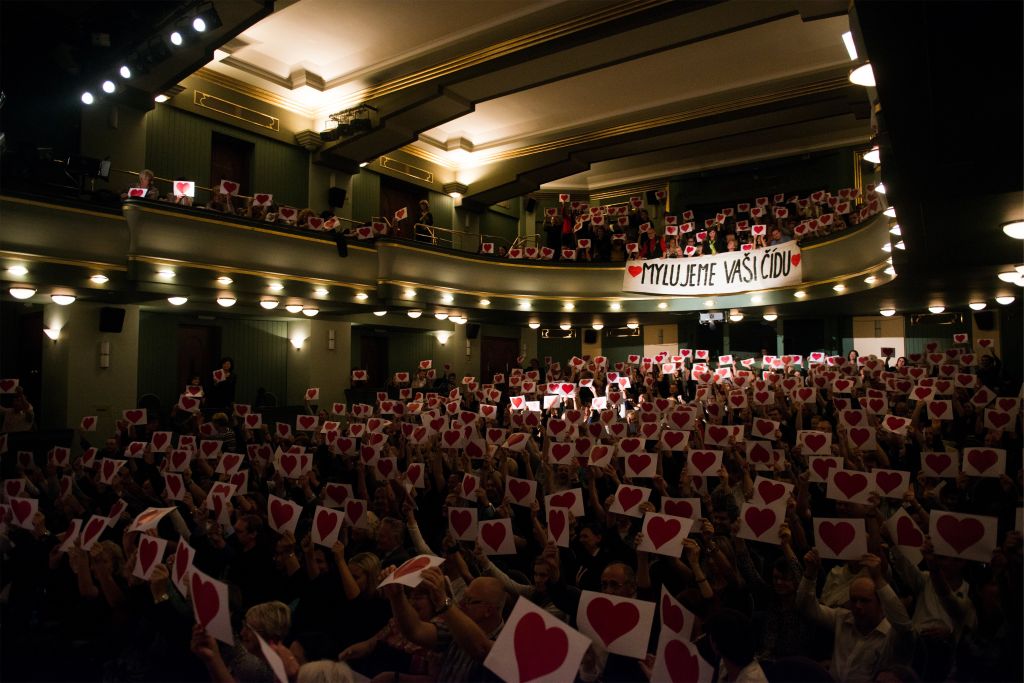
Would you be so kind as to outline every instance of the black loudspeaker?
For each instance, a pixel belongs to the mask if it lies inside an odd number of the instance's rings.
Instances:
[[[335,187],[330,187],[328,193],[328,202],[331,207],[336,208],[343,208],[347,195],[346,189]]]
[[[536,210],[537,201],[532,197],[527,197],[525,203],[525,211],[528,213],[532,213]]]
[[[975,312],[974,315],[975,322],[979,330],[986,331],[994,330],[996,326],[995,315],[995,311],[983,311],[979,312]]]
[[[126,310],[124,309],[112,307],[104,307],[100,309],[99,328],[99,332],[107,332],[118,333],[122,332]]]
[[[475,339],[478,337],[480,330],[480,324],[475,324],[469,323],[466,327],[466,333],[467,339]]]
[[[584,329],[583,340],[585,344],[595,344],[597,341],[597,331],[592,329]]]
[[[659,204],[660,200],[657,198],[656,191],[646,191],[646,200],[648,204]]]
[[[341,232],[336,232],[335,238],[338,256],[344,258],[348,256],[347,243],[347,237]]]

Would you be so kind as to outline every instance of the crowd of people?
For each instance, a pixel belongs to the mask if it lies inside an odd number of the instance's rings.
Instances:
[[[1022,677],[1021,428],[1019,386],[1003,386],[991,353],[974,354],[963,346],[895,363],[866,357],[784,356],[741,360],[681,349],[678,356],[536,360],[494,377],[456,379],[446,368],[403,375],[371,405],[328,403],[312,391],[295,424],[263,424],[219,384],[234,378],[229,358],[205,392],[187,387],[174,414],[125,415],[111,435],[99,435],[78,424],[70,451],[20,452],[17,431],[3,436],[4,501],[0,543],[3,554],[4,676],[5,680],[346,681],[496,681],[485,661],[516,601],[528,601],[573,629],[583,629],[581,602],[596,595],[656,603],[659,616],[639,637],[648,644],[640,657],[617,654],[595,638],[575,671],[579,681],[657,681],[661,636],[674,598],[694,619],[686,646],[699,655],[701,680],[1008,681]],[[195,622],[185,570],[226,582],[233,644]],[[992,523],[981,556],[930,535],[929,516],[941,511]],[[838,476],[881,470],[905,474],[899,489],[850,501],[832,491]],[[453,520],[465,509],[479,521],[510,519],[515,551],[494,555]],[[655,512],[691,519],[690,531],[676,554],[652,553],[643,533]],[[859,554],[828,560],[818,524],[827,517],[862,523]],[[752,536],[748,509],[764,504],[762,481],[781,488],[771,539]],[[414,586],[381,582],[419,554],[439,558]],[[327,544],[312,523],[321,505],[345,512],[345,528]],[[1003,454],[987,477],[968,466],[966,451],[975,446]],[[140,579],[141,546],[164,541],[149,574]],[[140,532],[127,530],[152,508],[172,508],[158,523]],[[282,530],[276,512],[293,503],[300,512],[297,524]],[[647,492],[635,510],[627,511],[620,493],[632,488]],[[30,408],[22,399],[5,418],[20,426]],[[835,459],[839,468],[824,481],[814,459]],[[929,458],[940,455],[962,464],[938,473]],[[908,518],[917,540],[906,540],[892,521]],[[205,411],[183,401],[200,393],[214,397]],[[931,405],[947,402],[952,414],[941,420]],[[651,458],[655,465],[637,471],[632,456]],[[527,504],[514,484],[536,488]],[[297,469],[284,466],[288,458],[306,458]],[[569,511],[565,533],[554,517]],[[573,491],[567,503],[550,499]]]
[[[655,219],[640,201],[591,207],[587,203],[565,199],[558,208],[546,210],[538,245],[510,247],[481,236],[478,253],[514,259],[608,263],[655,258],[686,258],[763,248],[788,242],[823,237],[859,225],[884,209],[883,202],[872,186],[862,195],[854,188],[841,189],[834,195],[823,190],[805,198],[783,193],[720,209],[710,216],[696,216],[693,211],[684,211],[678,216],[665,213]],[[274,203],[272,195],[234,196],[219,182],[202,208],[235,217],[316,232],[336,231],[354,240],[372,240],[383,236],[435,243],[435,222],[427,200],[420,200],[416,216],[377,218],[364,223],[343,221],[327,210],[318,214],[309,208],[300,209]],[[151,170],[143,170],[133,187],[146,193],[141,198],[194,206],[190,196],[160,193]],[[131,188],[121,196],[128,198]]]

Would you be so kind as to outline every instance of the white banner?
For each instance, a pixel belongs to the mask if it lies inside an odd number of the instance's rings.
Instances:
[[[799,284],[802,280],[802,256],[798,245],[793,241],[781,245],[744,252],[729,252],[716,255],[686,258],[663,258],[628,262],[624,271],[622,288],[624,292],[681,296],[728,294]]]

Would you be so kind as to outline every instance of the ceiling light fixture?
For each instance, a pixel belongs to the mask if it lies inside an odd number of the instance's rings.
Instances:
[[[773,322],[778,319],[778,315],[774,313],[767,313],[763,315],[763,319],[768,322]]]
[[[895,224],[889,230],[890,234],[897,236],[902,236],[901,228],[900,228],[899,224]]]
[[[886,268],[883,272],[888,275],[890,276],[894,276],[896,275],[896,271],[894,267],[890,265],[890,266]]]
[[[857,85],[868,87],[875,87],[875,79],[872,68],[870,63],[867,63],[855,68],[850,72],[849,77],[850,82]]]
[[[94,97],[88,90],[82,93],[80,100],[86,105],[90,105],[94,103]]]
[[[302,308],[302,314],[308,317],[313,317],[319,314],[319,309],[315,307],[306,307]]]
[[[162,268],[157,271],[157,275],[161,277],[168,278],[175,278],[175,271],[172,269],[166,268]]]
[[[751,297],[751,303],[755,304],[759,304],[763,302],[763,297],[760,295],[755,295]]]
[[[994,300],[1001,305],[1007,305],[1011,304],[1015,301],[1015,297],[1011,296],[997,296]]]
[[[193,20],[192,25],[193,29],[197,32],[205,32],[207,28],[206,23],[202,17],[197,17]]]
[[[567,331],[572,329],[572,327],[571,323],[561,323],[559,326],[560,330]]]
[[[413,319],[417,319],[418,318],[422,315],[422,311],[418,310],[410,310],[408,311],[407,312],[407,316]]]
[[[1013,221],[1002,225],[1002,229],[1004,233],[1012,238],[1024,240],[1024,221],[1017,220],[1019,221]]]
[[[268,285],[268,288],[273,291],[282,291],[284,288],[284,284],[277,282],[273,282]]]
[[[862,155],[862,159],[874,165],[878,165],[880,162],[880,150],[878,146],[873,146],[870,150],[866,152]]]
[[[890,317],[894,316],[896,312],[895,309],[888,308],[886,309],[880,309],[879,314],[884,317]]]
[[[575,304],[572,302],[565,302],[562,309],[570,311],[575,309]]]
[[[1013,271],[1007,271],[999,273],[998,277],[1001,281],[1009,283],[1015,282],[1020,276],[1020,273],[1015,270]]]
[[[113,94],[116,90],[116,86],[114,82],[110,80],[106,80],[102,83],[101,87],[104,92],[108,94]]]
[[[407,298],[413,298],[416,296],[416,292],[414,289],[408,288],[404,290],[404,296]]]
[[[535,330],[539,328],[541,323],[537,322],[528,322],[528,327],[533,330]]]
[[[906,246],[904,241],[901,240],[896,242],[894,246],[898,249],[902,250],[906,250]]]
[[[49,339],[55,342],[59,339],[60,333],[60,328],[45,328],[44,333]]]
[[[618,311],[621,310],[621,303],[617,302],[612,302],[610,305],[610,309],[614,311]]]
[[[807,295],[806,291],[802,290],[799,290],[794,292],[794,297],[801,299],[805,298]]]
[[[263,299],[259,302],[261,307],[267,310],[273,310],[277,308],[280,302],[276,299]]]
[[[28,274],[28,269],[23,265],[15,265],[7,268],[7,273],[14,276],[24,276]]]
[[[896,210],[894,206],[890,206],[883,210],[883,215],[892,218],[896,218]]]
[[[355,296],[356,300],[364,301],[368,299],[368,295],[364,292],[358,292]]]
[[[668,308],[668,303],[666,302],[659,302],[658,304],[658,308],[663,310]]]
[[[229,296],[222,296],[217,298],[217,302],[220,306],[228,308],[236,304],[236,298]]]
[[[297,313],[301,311],[303,307],[301,304],[289,304],[285,306],[285,310],[292,314]]]
[[[714,300],[708,299],[710,300],[705,300],[703,303],[704,306],[709,307],[713,307],[715,304]]]
[[[158,103],[162,103],[166,102],[170,99],[167,95],[163,94],[159,94],[154,97],[154,101]]]
[[[35,295],[37,289],[26,287],[12,287],[9,291],[14,298],[21,300],[27,299]]]
[[[729,314],[729,318],[730,322],[737,322],[742,321],[744,317],[744,313],[738,312],[733,312]]]
[[[378,310],[380,311],[375,311],[374,310],[373,315],[377,317],[383,317],[387,315],[387,311],[385,310]]]
[[[233,280],[229,277],[225,276],[221,276],[217,278],[217,282],[222,285],[229,285],[233,283]]]
[[[834,285],[832,289],[836,292],[839,293],[845,291],[846,287],[844,284],[840,283],[835,285]]]
[[[90,277],[90,281],[96,284],[104,284],[108,282],[109,278],[102,274],[95,274]]]
[[[132,74],[130,68],[126,65],[122,65],[119,70],[119,75],[124,79],[130,79]]]
[[[180,306],[186,304],[189,298],[182,296],[173,296],[166,299],[171,305],[176,306]]]
[[[945,306],[941,305],[936,305],[934,306],[929,306],[928,309],[929,312],[935,314],[942,314],[945,310]]]
[[[76,301],[76,297],[72,295],[59,294],[51,295],[51,300],[56,304],[62,306],[66,306],[71,304]]]
[[[601,323],[593,323],[592,325],[592,329],[599,331],[603,329],[605,324]]]
[[[639,327],[639,323],[634,322],[626,323],[626,327],[631,330],[637,330]]]
[[[979,311],[985,309],[987,304],[983,301],[975,301],[968,304],[971,309],[975,311]]]
[[[869,285],[875,283],[877,278],[873,275],[870,275],[864,279],[864,282]]]
[[[444,312],[438,312],[434,314],[434,316],[437,320],[444,320],[448,319],[448,313]]]
[[[454,299],[453,295],[449,293],[443,293],[441,297],[442,302],[448,304],[453,303]]]
[[[329,292],[326,288],[320,287],[314,289],[314,295],[321,297],[328,296]]]
[[[491,301],[488,299],[484,298],[479,300],[479,302],[481,306],[486,306],[484,307],[491,305]]]
[[[184,43],[181,33],[177,31],[173,31],[169,37],[170,42],[175,46],[180,46]]]
[[[886,187],[883,182],[878,182],[874,188],[875,192],[885,195],[887,191]]]
[[[848,31],[842,34],[842,39],[851,61],[857,61],[858,57],[857,51],[853,39],[852,32]]]
[[[892,249],[892,244],[888,242],[887,242],[882,245],[881,249],[887,253],[891,253]]]
[[[458,316],[450,316],[448,320],[458,325],[462,325],[466,324],[469,320],[465,317],[460,315]]]
[[[521,301],[519,305],[519,308],[523,310],[530,310],[531,308],[531,302],[529,301]]]

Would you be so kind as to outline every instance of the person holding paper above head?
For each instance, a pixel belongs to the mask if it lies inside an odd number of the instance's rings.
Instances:
[[[433,242],[433,237],[432,231],[427,226],[433,226],[434,222],[434,218],[431,213],[428,200],[422,199],[418,204],[420,213],[416,221],[415,232],[415,241],[420,242]]]
[[[833,631],[833,653],[830,671],[837,680],[850,682],[871,681],[882,667],[892,663],[896,652],[902,652],[909,643],[912,632],[911,621],[901,601],[883,576],[880,557],[870,554],[863,555],[860,562],[867,570],[868,576],[859,576],[850,586],[850,608],[829,608],[818,602],[815,590],[820,561],[817,550],[812,549],[804,557],[804,574],[797,591],[797,605],[806,618]]]

